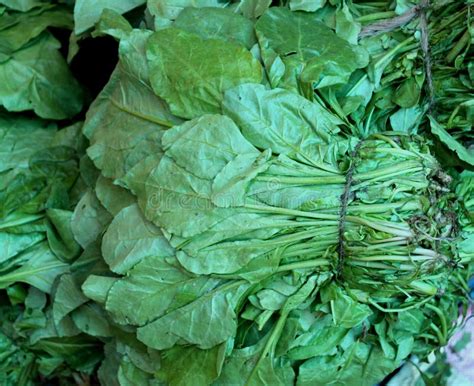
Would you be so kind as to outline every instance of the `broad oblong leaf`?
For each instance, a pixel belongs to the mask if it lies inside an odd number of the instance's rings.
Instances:
[[[256,39],[253,22],[237,14],[231,10],[224,8],[209,8],[185,8],[180,14],[172,26],[198,35],[204,39],[219,39],[240,44],[249,49],[256,43]]]
[[[223,344],[206,350],[202,350],[192,346],[184,347],[176,346],[171,349],[164,351],[162,356],[161,367],[157,374],[157,378],[174,386],[185,386],[191,384],[198,386],[206,386],[211,384],[220,374],[225,357],[226,344]]]
[[[150,323],[168,313],[195,301],[219,284],[219,280],[201,276],[195,276],[182,269],[173,256],[165,256],[162,251],[162,256],[150,256],[146,257],[127,273],[126,277],[116,281],[107,294],[106,308],[118,323],[145,326]]]
[[[159,228],[145,219],[142,214],[137,205],[134,204],[121,210],[113,220],[104,235],[102,245],[102,253],[105,261],[109,264],[110,268],[113,272],[124,274],[125,273],[144,258],[148,256],[172,256],[174,253],[173,249],[164,237]]]
[[[338,133],[341,121],[316,102],[311,102],[300,96],[284,89],[267,90],[263,85],[245,84],[229,90],[225,95],[223,106],[223,111],[236,122],[245,137],[255,146],[261,149],[269,149],[278,154],[283,154],[332,171],[338,173],[334,158],[337,151],[332,137]]]
[[[150,38],[147,45],[147,56],[150,67],[150,77],[152,86],[155,93],[167,101],[173,113],[184,118],[193,118],[208,113],[219,113],[223,94],[226,90],[242,83],[260,83],[262,76],[262,70],[260,65],[247,49],[242,46],[216,39],[203,39],[196,35],[174,28],[168,28],[154,33]]]
[[[469,164],[474,166],[474,156],[473,152],[467,149],[458,141],[449,134],[443,126],[439,123],[432,117],[430,117],[430,124],[432,133],[436,135],[442,143],[443,143],[450,149],[455,152],[460,159],[465,162]]]
[[[83,93],[81,87],[73,77],[64,59],[59,52],[60,44],[49,32],[43,32],[33,42],[13,53],[8,60],[0,63],[0,104],[8,110],[13,112],[33,110],[39,117],[53,119],[63,119],[72,117],[78,113],[82,107]]]
[[[346,83],[353,71],[367,65],[368,59],[367,53],[363,50],[338,37],[331,29],[322,23],[312,13],[292,12],[288,8],[274,7],[266,11],[256,24],[256,30],[259,43],[262,48],[262,56],[267,66],[273,63],[275,56],[279,56],[285,65],[285,69],[288,87],[295,88],[297,80],[312,84],[317,88]],[[297,79],[291,79],[296,75]]]
[[[194,301],[182,307],[168,313],[162,317],[137,330],[138,339],[154,349],[165,349],[170,348],[177,344],[193,344],[202,349],[208,349],[224,342],[235,335],[237,326],[235,308],[248,286],[241,282],[237,281],[226,285],[225,284],[203,295]]]
[[[121,14],[131,10],[145,3],[145,0],[102,0],[98,1],[90,0],[76,0],[74,7],[74,19],[75,23],[74,30],[77,35],[82,34],[94,26],[99,19],[104,9],[110,9]]]
[[[148,67],[145,55],[145,45],[150,35],[150,31],[142,31],[136,30],[131,33],[127,39],[122,39],[119,46],[121,61],[113,73],[110,80],[89,109],[83,129],[84,134],[90,139],[91,145],[88,150],[88,154],[98,168],[103,172],[104,176],[114,179],[122,177],[148,154],[159,154],[161,150],[161,136],[164,129],[182,121],[171,114],[165,102],[154,94],[149,83]]]
[[[155,29],[160,29],[169,26],[180,14],[184,9],[194,7],[192,8],[211,7],[225,7],[228,3],[221,0],[148,0],[147,4],[150,14],[154,16],[155,20],[154,21]]]

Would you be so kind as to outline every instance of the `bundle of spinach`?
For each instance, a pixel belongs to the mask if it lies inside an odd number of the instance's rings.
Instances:
[[[97,377],[102,385],[374,385],[414,355],[423,360],[446,343],[457,327],[459,311],[466,312],[474,251],[472,155],[470,149],[472,70],[470,62],[470,1],[424,1],[398,0],[391,2],[316,0],[173,1],[169,0],[74,1],[0,0],[0,78],[1,131],[0,156],[0,236],[5,253],[0,256],[1,315],[0,326],[0,381],[6,384],[35,384],[54,379],[63,384],[89,385]],[[71,74],[55,37],[56,29],[72,29],[68,60],[80,53],[82,43],[108,34],[119,41],[119,62],[105,87],[88,109],[83,128],[76,115],[82,108],[84,91]],[[428,22],[431,66],[427,66],[424,20]],[[44,119],[69,119],[60,125],[34,117],[29,110]]]
[[[294,12],[284,7],[269,7],[255,22],[239,14],[241,7],[229,8],[183,8],[170,15],[155,14],[156,32],[132,29],[119,15],[107,10],[98,26],[99,33],[110,33],[120,39],[120,61],[108,84],[89,110],[83,132],[91,141],[87,153],[101,173],[96,186],[79,205],[85,211],[103,216],[86,215],[78,237],[89,237],[91,228],[101,242],[101,253],[111,271],[90,275],[81,287],[86,296],[103,306],[111,328],[131,332],[142,345],[138,362],[137,349],[108,359],[103,371],[112,369],[122,384],[157,379],[167,384],[308,384],[372,385],[397,368],[412,352],[422,357],[445,343],[455,328],[459,303],[465,301],[465,267],[472,259],[470,228],[460,228],[461,203],[449,188],[451,180],[431,154],[426,139],[409,133],[373,130],[371,118],[349,116],[339,109],[335,92],[370,62],[365,48],[337,35],[313,13]],[[151,359],[160,354],[160,365]]]

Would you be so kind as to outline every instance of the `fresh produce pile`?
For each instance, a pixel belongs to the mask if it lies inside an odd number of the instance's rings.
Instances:
[[[351,1],[337,0],[205,0],[96,0],[0,0],[0,301],[0,385],[72,384],[85,385],[376,385],[411,358],[423,361],[442,350],[467,314],[470,301],[468,281],[474,272],[474,219],[473,86],[474,82],[472,1],[438,0]],[[426,384],[442,384],[441,375],[422,375]]]

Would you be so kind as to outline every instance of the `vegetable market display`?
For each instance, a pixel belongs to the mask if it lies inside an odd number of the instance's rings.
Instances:
[[[414,357],[422,361],[440,352],[467,316],[474,254],[472,122],[473,118],[472,1],[392,1],[294,0],[188,1],[155,0],[87,1],[0,0],[0,348],[0,381],[1,385],[69,384],[88,385],[375,385]],[[94,60],[87,47],[98,42],[118,51],[118,61],[97,96],[83,66]],[[425,384],[442,384],[441,375],[422,374]],[[99,66],[113,67],[114,58]]]

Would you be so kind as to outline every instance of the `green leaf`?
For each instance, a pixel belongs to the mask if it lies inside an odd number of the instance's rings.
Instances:
[[[150,347],[161,350],[173,347],[175,345],[193,344],[202,349],[209,349],[226,341],[234,336],[236,332],[237,324],[235,309],[248,286],[238,281],[222,285],[196,299],[190,303],[169,312],[163,316],[145,326],[138,328],[137,333],[138,339]]]
[[[92,32],[92,36],[95,37],[105,35],[109,35],[114,37],[119,40],[127,37],[133,31],[132,27],[128,21],[121,15],[117,12],[113,10],[107,8],[103,10],[103,11],[98,22],[97,22],[95,30]]]
[[[28,166],[30,157],[39,150],[44,149],[50,146],[56,132],[55,126],[45,121],[28,119],[30,118],[9,115],[0,115],[0,172],[16,168],[27,168]]]
[[[107,299],[107,295],[113,285],[118,279],[114,277],[110,277],[94,275],[90,275],[82,285],[81,288],[84,294],[90,299],[95,301],[100,304],[104,304]]]
[[[341,326],[347,328],[355,327],[361,323],[369,317],[373,313],[368,306],[357,302],[347,295],[343,294],[339,292],[335,300],[332,302],[331,307],[334,324],[337,326]]]
[[[409,134],[416,134],[417,130],[417,126],[419,125],[423,112],[421,108],[416,106],[409,108],[401,108],[395,113],[390,116],[390,123],[394,131],[401,132]]]
[[[77,328],[87,335],[101,337],[109,337],[113,336],[111,327],[109,323],[105,312],[98,304],[92,303],[82,305],[71,313],[72,319]]]
[[[264,358],[255,371],[255,366],[258,361],[263,349],[266,340],[263,338],[257,344],[239,349],[234,349],[231,354],[226,360],[221,375],[213,385],[218,386],[225,386],[230,384],[238,386],[252,385],[253,386],[263,386],[270,385],[287,386],[294,385],[294,379],[295,375],[293,370],[289,363],[275,361],[276,365],[269,357]],[[253,372],[253,378],[249,378]]]
[[[135,204],[121,210],[113,220],[103,238],[102,247],[102,252],[104,259],[110,267],[111,271],[124,274],[136,264],[143,260],[147,256],[165,257],[174,255],[174,251],[165,238],[158,227],[146,220],[143,216],[137,205]]]
[[[193,346],[183,347],[177,346],[163,352],[162,357],[161,367],[157,374],[157,378],[162,381],[171,386],[186,386],[192,384],[198,386],[206,386],[211,384],[219,376],[225,357],[225,343],[206,350],[202,350]]]
[[[145,215],[153,222],[159,225],[166,225],[167,230],[180,236],[192,236],[205,230],[228,217],[232,213],[231,209],[218,207],[213,201],[213,195],[211,179],[215,178],[228,163],[240,154],[254,154],[258,157],[258,152],[248,141],[243,138],[236,125],[228,117],[216,115],[206,115],[200,118],[192,120],[167,132],[163,138],[163,145],[166,150],[166,155],[152,172],[146,180],[146,205]],[[176,208],[180,208],[180,216],[176,216]],[[196,146],[200,147],[200,152],[195,152]],[[187,221],[192,215],[193,223]],[[218,152],[216,144],[220,144]]]
[[[70,206],[68,192],[77,178],[77,164],[74,149],[62,146],[57,146],[39,150],[31,155],[27,163],[29,168],[20,168],[11,170],[6,173],[0,187],[0,212],[2,217],[9,215],[13,212],[35,214],[47,208],[62,208]]]
[[[358,41],[359,34],[361,30],[361,25],[355,21],[346,3],[343,3],[342,8],[339,8],[336,12],[335,19],[336,17],[336,34],[346,40],[353,45],[357,45]]]
[[[331,136],[339,132],[338,125],[342,123],[339,119],[331,114],[323,107],[316,102],[311,102],[300,96],[282,89],[267,90],[264,86],[247,84],[227,91],[223,104],[223,111],[237,123],[245,137],[254,145],[262,149],[271,148],[274,153],[287,155],[296,159],[302,159],[306,162],[319,166],[326,161],[332,162],[330,155],[333,151],[329,145],[332,141]],[[325,169],[334,169],[334,166],[326,165]]]
[[[62,357],[72,367],[89,373],[97,364],[100,360],[102,356],[101,350],[98,350],[100,346],[94,339],[84,335],[79,335],[71,337],[57,338],[42,339],[32,347],[37,350],[42,350],[54,357]]]
[[[184,118],[193,118],[206,113],[219,113],[223,94],[227,90],[239,84],[248,83],[260,83],[262,76],[262,70],[257,60],[243,47],[217,39],[211,39],[205,40],[197,36],[175,28],[170,28],[153,33],[148,41],[147,50],[147,56],[151,73],[151,83],[155,93],[167,101],[173,113]]]
[[[367,386],[372,386],[381,380],[398,367],[399,363],[393,361],[384,357],[384,354],[380,348],[368,345],[360,342],[355,342],[343,355],[331,356],[318,356],[305,362],[301,365],[297,382],[298,386],[322,385]],[[346,366],[347,361],[350,361],[350,366]]]
[[[417,333],[421,332],[425,319],[426,319],[422,311],[417,309],[413,309],[400,313],[394,326],[395,330],[406,332]]]
[[[123,209],[129,206],[135,202],[135,197],[128,191],[118,185],[113,184],[111,180],[104,177],[101,174],[97,180],[95,188],[97,197],[101,203],[107,210],[111,215],[115,216]]]
[[[4,232],[0,232],[0,244],[3,246],[2,253],[0,256],[0,264],[3,264],[5,262],[38,243],[44,240],[44,234],[39,232],[34,232],[23,234],[16,234]]]
[[[326,0],[290,0],[290,9],[293,11],[302,11],[313,12],[324,7],[326,3]]]
[[[19,50],[25,47],[27,43],[31,41],[38,36],[49,27],[68,29],[72,29],[73,25],[72,20],[72,16],[68,9],[64,7],[54,6],[46,6],[30,12],[24,13],[15,13],[4,15],[0,24],[0,57],[4,60],[8,60],[14,52]]]
[[[240,10],[245,17],[251,19],[255,19],[259,17],[269,8],[271,4],[271,0],[240,0]]]
[[[179,15],[172,26],[197,35],[204,39],[221,39],[226,41],[243,45],[249,50],[256,42],[254,27],[252,22],[228,9],[222,8],[185,8]]]
[[[59,52],[60,44],[50,33],[44,32],[30,44],[13,53],[9,59],[0,63],[0,105],[4,106],[7,110],[15,112],[29,110],[33,110],[39,117],[53,119],[62,119],[73,117],[81,110],[83,96],[81,87],[71,74],[66,62]]]
[[[33,8],[44,4],[44,2],[40,0],[0,0],[0,4],[2,4],[6,6],[15,10],[24,12],[28,11]]]
[[[175,258],[167,258],[163,256],[150,256],[145,258],[129,271],[128,276],[116,281],[108,292],[106,305],[106,309],[113,314],[116,321],[122,324],[145,325],[166,314],[196,300],[217,285],[220,281],[206,277],[196,277],[187,272],[178,265]]]
[[[335,353],[337,345],[339,345],[347,334],[348,329],[340,326],[335,326],[331,316],[327,315],[314,322],[309,331],[301,335],[291,343],[291,348],[288,354],[292,360],[297,360],[308,359],[317,356],[331,355]]]
[[[51,249],[55,254],[59,258],[66,261],[70,261],[79,255],[81,249],[79,245],[75,240],[71,227],[71,223],[73,212],[59,209],[47,209],[47,215],[49,222],[47,229],[48,242]]]
[[[474,154],[463,146],[461,143],[451,136],[441,124],[437,122],[434,118],[430,116],[430,122],[431,132],[438,137],[443,144],[444,144],[450,149],[455,152],[458,157],[462,160],[473,166],[474,166]]]
[[[92,0],[76,0],[74,7],[74,30],[77,35],[82,34],[94,26],[99,19],[104,9],[109,9],[121,14],[131,10],[145,3],[145,0],[102,0],[99,2]]]
[[[140,31],[136,30],[131,33],[127,39],[122,39],[120,43],[120,53],[121,61],[113,73],[110,80],[89,109],[83,129],[84,133],[91,141],[91,145],[88,149],[88,154],[95,164],[106,177],[114,179],[123,177],[127,172],[147,155],[160,153],[162,130],[182,121],[172,116],[164,101],[154,94],[149,83],[148,68],[145,56],[145,44],[150,34],[149,31]]]
[[[48,247],[47,243],[43,242],[21,255],[21,260],[17,261],[22,265],[5,273],[0,273],[0,288],[5,288],[15,283],[20,282],[29,284],[39,289],[44,292],[49,293],[51,290],[54,282],[57,277],[68,270],[68,265],[58,260]]]
[[[82,294],[79,287],[71,274],[65,274],[60,277],[54,292],[53,313],[53,319],[55,324],[58,326],[65,316],[69,314],[80,306],[89,300]]]
[[[223,7],[227,5],[228,1],[216,0],[147,0],[148,11],[155,17],[155,29],[157,30],[169,26],[179,15],[183,10],[189,7],[201,8],[202,7]]]
[[[78,203],[74,211],[72,218],[72,230],[76,241],[84,248],[85,248],[97,239],[102,234],[107,224],[112,220],[111,216],[102,206],[93,191],[88,190]]]
[[[393,102],[403,108],[411,108],[416,106],[419,100],[421,92],[421,87],[413,76],[403,81],[401,85],[396,89],[392,99],[393,99]]]
[[[152,375],[148,374],[133,364],[129,362],[124,359],[121,363],[118,372],[117,377],[118,375],[118,380],[121,386],[129,386],[142,385],[151,382]]]
[[[211,179],[217,176],[226,165],[240,155],[250,154],[255,155],[259,154],[258,150],[242,136],[238,128],[232,120],[225,116],[219,115],[204,115],[206,116],[189,121],[166,132],[163,137],[162,141],[163,147],[167,156],[172,158],[180,166],[188,170],[198,177]],[[198,154],[192,151],[200,147],[200,153]]]
[[[286,68],[286,76],[289,80],[290,88],[295,88],[297,81],[313,84],[316,89],[332,85],[347,83],[352,72],[367,65],[368,55],[360,47],[352,45],[340,38],[329,28],[318,20],[312,13],[292,12],[286,8],[272,7],[259,20],[256,25],[256,30],[259,43],[262,48],[262,55],[265,62],[276,55],[280,56]]]

